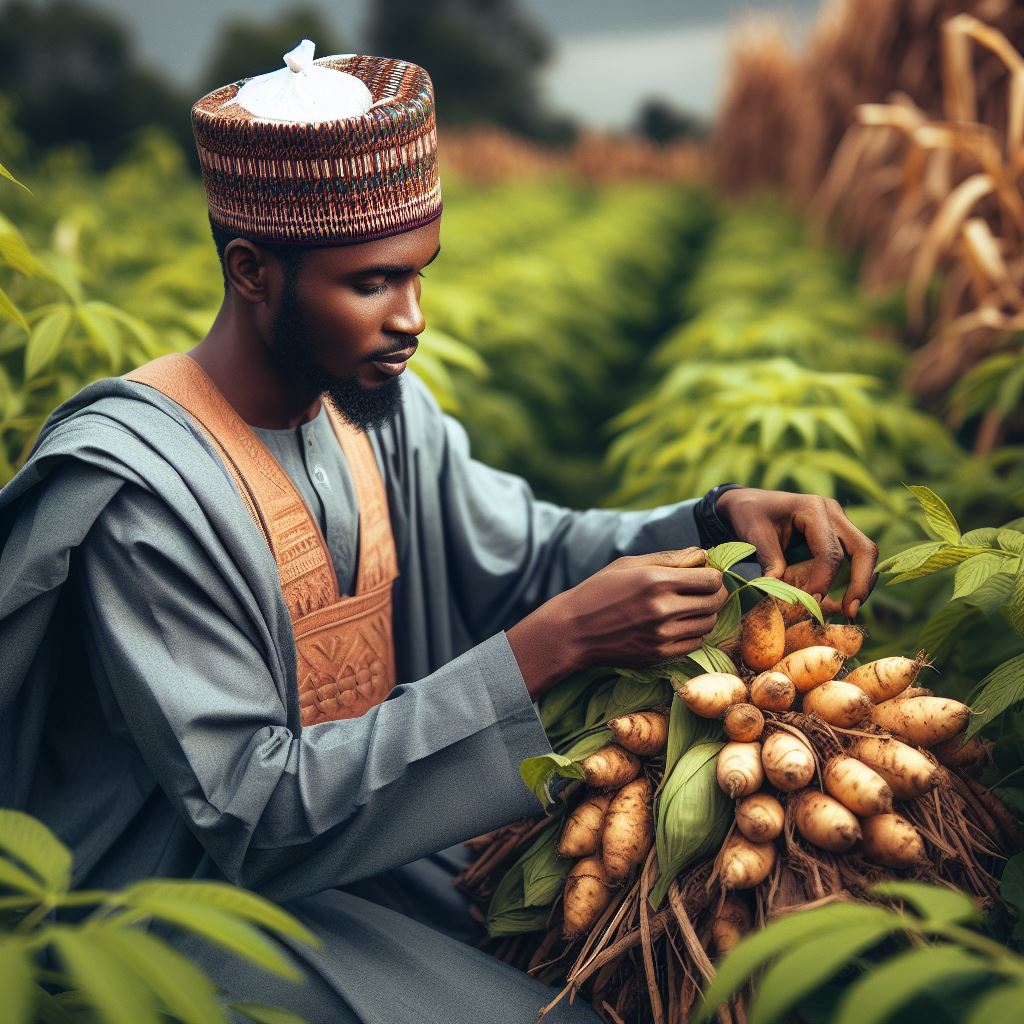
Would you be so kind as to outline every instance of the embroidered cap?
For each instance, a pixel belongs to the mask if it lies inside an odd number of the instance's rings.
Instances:
[[[417,228],[435,219],[442,211],[432,79],[422,67],[401,60],[350,54],[313,59],[314,43],[305,40],[285,57],[286,68],[219,88],[201,98],[192,107],[192,122],[211,220],[223,229],[259,241],[276,244],[337,245],[374,240]]]

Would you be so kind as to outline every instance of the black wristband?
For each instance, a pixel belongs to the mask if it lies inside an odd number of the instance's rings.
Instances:
[[[716,511],[716,504],[719,497],[727,491],[741,488],[745,486],[737,483],[724,483],[711,488],[700,500],[694,508],[694,515],[701,546],[707,548],[736,539],[735,535],[725,524]]]

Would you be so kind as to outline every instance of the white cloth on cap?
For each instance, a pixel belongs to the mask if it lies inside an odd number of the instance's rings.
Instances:
[[[363,81],[352,75],[312,63],[316,44],[305,38],[300,44],[284,56],[286,68],[249,79],[229,102],[238,104],[260,119],[305,123],[339,120],[363,115],[374,105],[372,95]]]

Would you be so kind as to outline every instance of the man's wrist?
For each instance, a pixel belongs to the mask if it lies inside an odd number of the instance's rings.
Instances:
[[[569,623],[563,623],[553,620],[550,600],[505,632],[531,697],[535,700],[557,683],[580,668],[574,634]]]
[[[707,548],[736,539],[732,526],[724,509],[718,509],[718,500],[725,492],[744,488],[741,484],[731,482],[717,485],[709,490],[700,500],[694,508],[694,515],[701,546]]]

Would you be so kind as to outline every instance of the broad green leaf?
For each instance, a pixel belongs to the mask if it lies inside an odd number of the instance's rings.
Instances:
[[[927,992],[934,986],[981,976],[991,971],[991,964],[955,946],[922,946],[891,958],[866,973],[846,990],[837,1008],[832,1024],[881,1024],[892,1019],[894,1014],[911,999]]]
[[[1001,549],[1020,555],[1024,553],[1024,532],[1013,530],[1003,529],[998,532],[996,540]]]
[[[1006,569],[1008,561],[1007,557],[997,554],[988,553],[974,555],[961,563],[956,569],[954,586],[952,598],[956,599],[964,597],[973,593],[992,576]]]
[[[937,884],[929,884],[911,881],[892,881],[878,884],[872,887],[872,892],[900,900],[910,905],[927,923],[955,923],[979,920],[980,915],[974,901],[961,891]]]
[[[736,672],[736,666],[728,656],[718,648],[705,643],[699,650],[691,653],[687,657],[701,668],[703,672],[723,672],[732,674]]]
[[[1018,853],[1009,859],[1004,867],[1000,882],[1000,898],[1014,910],[1019,918],[1024,918],[1024,853]]]
[[[96,1008],[105,1024],[161,1024],[153,996],[148,988],[134,973],[129,966],[112,955],[94,940],[88,929],[76,929],[64,926],[55,926],[50,931],[52,943],[72,980],[75,988],[81,991]]]
[[[1002,985],[981,995],[974,1003],[965,1024],[1008,1024],[1021,1019],[1021,1010],[1024,1005],[1024,981],[1019,980],[1015,983]]]
[[[321,945],[320,938],[288,913],[267,899],[242,888],[224,883],[168,880],[154,880],[137,883],[125,890],[121,896],[129,906],[151,908],[159,903],[173,903],[185,908],[192,906],[215,909],[316,947]]]
[[[583,779],[585,776],[582,768],[578,761],[562,755],[553,753],[525,759],[521,762],[519,770],[524,783],[537,797],[541,804],[542,809],[546,809],[551,800],[548,784],[553,777]]]
[[[937,661],[943,661],[955,647],[960,636],[970,625],[980,619],[980,613],[969,604],[963,601],[957,601],[941,607],[926,623],[918,637],[916,648],[926,651],[931,658]]]
[[[741,628],[741,615],[739,590],[733,592],[723,607],[718,613],[715,626],[710,634],[706,636],[706,641],[709,646],[720,647],[724,642],[734,639],[739,636]]]
[[[703,718],[694,714],[681,698],[672,699],[669,721],[669,729],[664,773],[666,777],[670,775],[680,756],[697,743],[720,740],[722,733],[721,724],[716,720]]]
[[[545,927],[550,911],[550,907],[524,907],[523,868],[524,855],[503,875],[496,888],[489,904],[486,917],[486,927],[489,934],[493,937],[513,935],[536,930]]]
[[[807,942],[814,938],[824,943],[852,928],[871,926],[898,927],[898,917],[881,908],[857,903],[830,904],[813,910],[795,912],[769,923],[766,927],[747,936],[730,952],[718,967],[716,975],[705,995],[694,1024],[708,1021],[715,1010],[743,985],[752,974],[773,958],[789,950],[794,944]]]
[[[932,555],[945,547],[944,543],[940,541],[931,541],[914,545],[879,562],[877,566],[878,571],[882,573],[897,573],[916,568],[921,565]]]
[[[912,569],[900,573],[888,581],[886,585],[892,585],[926,576],[951,566],[956,565],[977,554],[986,553],[985,549],[973,547],[947,546],[942,548],[931,555],[920,565]]]
[[[92,303],[87,302],[77,308],[77,316],[87,334],[99,351],[106,356],[108,365],[112,374],[116,374],[120,368],[123,353],[120,335],[116,325],[100,311],[94,308]]]
[[[0,859],[0,888],[8,888],[23,893],[41,897],[47,892],[47,887],[11,860]]]
[[[749,1024],[773,1024],[780,1020],[804,998],[823,984],[861,953],[875,945],[899,926],[895,918],[845,928],[830,935],[826,943],[813,934],[803,942],[796,941],[768,968],[758,984],[749,1015]]]
[[[824,622],[820,606],[810,594],[784,581],[768,577],[762,577],[749,581],[748,585],[774,597],[779,598],[790,603],[800,603],[820,624]]]
[[[1001,664],[981,681],[971,696],[969,703],[976,713],[971,720],[966,733],[968,739],[976,734],[983,728],[1006,710],[1024,699],[1024,653]]]
[[[1020,569],[1015,577],[1013,588],[1006,610],[1009,622],[1018,635],[1024,637],[1024,569]]]
[[[72,857],[70,852],[44,824],[30,815],[18,811],[0,809],[0,849],[16,858],[54,892],[64,892],[70,887]]]
[[[0,315],[15,323],[29,334],[30,328],[22,313],[4,291],[0,288]]]
[[[581,705],[583,696],[595,684],[614,675],[614,669],[596,668],[577,673],[565,679],[543,695],[539,703],[538,713],[545,730],[550,733],[562,717]],[[579,714],[581,725],[583,716]]]
[[[963,544],[975,546],[994,546],[999,530],[993,527],[984,527],[965,532],[960,540]]]
[[[1006,572],[1001,572],[988,578],[974,591],[961,599],[964,603],[987,614],[991,614],[1010,600],[1014,589],[1016,573]],[[1014,561],[1010,561],[1008,565],[1009,570],[1014,568]]]
[[[707,566],[718,569],[723,572],[739,562],[749,559],[756,551],[755,546],[744,542],[735,541],[718,545],[707,550]]]
[[[953,514],[943,499],[928,487],[916,485],[908,485],[908,489],[913,495],[924,511],[927,524],[934,536],[952,545],[959,545],[961,541],[961,532]]]
[[[33,1024],[78,1024],[83,1020],[80,1015],[72,1013],[61,1004],[61,1002],[36,983],[34,989],[34,1013]],[[89,1020],[87,1024],[93,1024]]]
[[[307,1024],[306,1019],[283,1008],[261,1004],[251,1003],[229,1003],[231,1008],[257,1024]]]
[[[33,326],[25,349],[24,368],[25,380],[30,380],[53,362],[57,355],[71,322],[71,310],[67,307],[61,307],[45,315]]]
[[[555,901],[562,891],[566,877],[572,865],[571,859],[558,858],[555,847],[561,831],[562,821],[541,833],[523,857],[523,902],[525,907],[549,906]]]
[[[259,930],[228,912],[195,902],[184,904],[167,895],[160,894],[132,900],[133,909],[197,934],[283,977],[299,981],[301,974],[288,957]]]
[[[0,990],[3,1002],[3,1017],[6,1024],[30,1024],[32,1007],[34,1002],[33,965],[25,944],[20,939],[5,936],[0,939]]]

